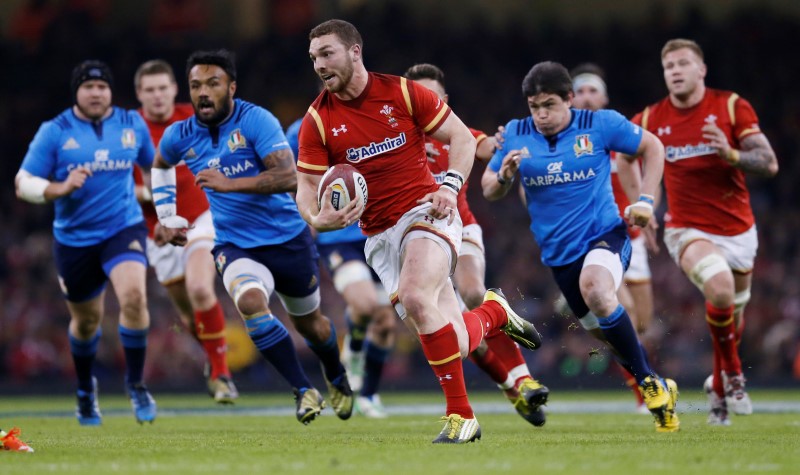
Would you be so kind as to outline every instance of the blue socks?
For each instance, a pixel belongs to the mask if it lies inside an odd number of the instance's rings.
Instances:
[[[346,372],[340,360],[340,355],[336,333],[334,326],[330,322],[330,335],[326,341],[316,344],[306,340],[309,347],[317,356],[321,362],[326,379],[332,383],[336,383],[336,379]]]
[[[367,324],[358,325],[352,321],[349,311],[345,311],[345,320],[347,325],[350,338],[349,346],[351,351],[358,352],[362,351],[366,336],[367,328]]]
[[[142,383],[147,341],[147,336],[149,329],[140,329],[142,330],[130,329],[119,325],[119,334],[125,355],[127,368],[125,381],[128,386],[130,386]]]
[[[301,367],[297,357],[295,347],[287,330],[281,322],[270,313],[245,320],[245,325],[251,339],[266,360],[270,362],[275,368],[289,383],[294,388],[300,389],[313,387]]]
[[[88,393],[93,391],[92,376],[92,369],[97,351],[99,341],[103,331],[98,327],[96,334],[89,340],[80,340],[68,332],[70,348],[75,367],[78,384],[78,390]]]
[[[384,365],[390,354],[390,349],[379,347],[367,339],[365,342],[365,372],[363,385],[359,395],[369,397],[377,393],[380,380]]]
[[[627,313],[621,304],[607,317],[598,317],[600,327],[610,345],[618,352],[622,365],[631,372],[636,379],[637,383],[641,383],[645,377],[649,376],[652,372],[647,361],[644,351],[639,342],[638,337]]]

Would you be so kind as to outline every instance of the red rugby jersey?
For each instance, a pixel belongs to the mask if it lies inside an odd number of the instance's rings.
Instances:
[[[733,92],[712,89],[708,89],[700,103],[688,109],[680,109],[673,106],[668,97],[648,107],[632,120],[656,135],[664,144],[666,151],[664,178],[669,212],[665,220],[667,227],[690,227],[717,235],[730,236],[743,233],[753,226],[754,220],[743,172],[724,161],[703,139],[701,129],[707,123],[715,122],[723,131],[734,149],[741,149],[740,141],[750,135],[761,133],[757,116],[750,103]]]
[[[192,223],[196,218],[210,208],[204,190],[195,185],[195,178],[193,174],[185,164],[181,163],[176,166],[177,204],[177,213]],[[170,119],[165,122],[152,122],[145,118],[141,109],[137,110],[147,125],[153,142],[157,147],[167,127],[173,123],[190,117],[195,114],[192,105],[187,103],[180,103],[175,105],[174,113]],[[143,203],[142,208],[150,237],[153,238],[155,225],[158,221],[155,209],[152,203]],[[134,178],[137,185],[143,185],[140,167],[134,166]]]
[[[437,184],[441,184],[449,167],[449,145],[428,137],[426,140],[426,149],[428,160],[428,166]],[[467,199],[468,177],[465,177],[465,181],[458,196],[457,203],[458,211],[464,226],[471,224],[477,224],[477,221],[470,209]],[[470,129],[478,144],[488,136],[481,131],[474,129]]]
[[[342,101],[325,89],[310,106],[302,122],[299,139],[298,171],[321,176],[332,164],[350,163],[364,176],[368,187],[368,199],[360,224],[365,234],[372,235],[383,231],[394,225],[404,213],[417,206],[417,200],[438,188],[428,168],[425,147],[425,135],[436,131],[450,114],[450,108],[429,89],[401,77],[370,72],[367,85],[360,96],[352,100]]]

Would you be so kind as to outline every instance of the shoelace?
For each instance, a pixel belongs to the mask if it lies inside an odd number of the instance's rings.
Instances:
[[[132,391],[132,395],[135,400],[137,407],[143,407],[151,405],[149,399],[146,389],[143,387],[135,387]]]
[[[450,416],[444,416],[440,418],[440,421],[443,421],[447,423],[449,427],[449,429],[447,437],[450,439],[455,439],[456,435],[460,430],[463,423],[464,419],[452,415]]]
[[[88,416],[93,414],[95,410],[95,400],[92,393],[90,393],[83,396],[78,397],[78,404],[80,413],[85,416]]]
[[[645,393],[649,396],[654,397],[658,395],[659,389],[657,382],[654,380],[652,380],[644,384],[643,389]]]

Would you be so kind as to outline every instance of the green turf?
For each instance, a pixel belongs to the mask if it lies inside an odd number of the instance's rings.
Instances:
[[[676,434],[657,434],[647,415],[550,413],[546,427],[534,429],[514,414],[479,414],[484,439],[465,446],[435,446],[429,443],[443,426],[435,416],[394,416],[381,422],[355,417],[344,423],[327,411],[309,426],[303,426],[290,416],[255,416],[232,412],[203,415],[165,415],[151,425],[139,426],[126,410],[127,402],[121,397],[105,396],[100,401],[107,414],[101,428],[81,428],[70,414],[74,407],[70,398],[0,398],[0,423],[4,429],[16,424],[23,429],[23,439],[36,449],[36,454],[0,453],[0,474],[77,473],[88,475],[119,473],[178,474],[209,473],[221,474],[360,473],[468,474],[520,473],[543,474],[640,474],[663,473],[682,475],[689,473],[800,473],[800,413],[764,414],[734,418],[731,428],[707,427],[704,412],[693,409],[702,399],[689,393],[681,419],[682,431]],[[214,408],[204,396],[159,396],[160,409]],[[287,396],[251,397],[244,397],[238,407],[292,406]],[[441,403],[441,395],[385,395],[385,404]],[[620,400],[620,392],[559,394],[559,400],[579,401],[587,397]],[[800,400],[799,392],[753,392],[754,400]],[[498,401],[498,394],[475,394],[474,401]],[[25,412],[26,416],[12,417],[15,411]]]

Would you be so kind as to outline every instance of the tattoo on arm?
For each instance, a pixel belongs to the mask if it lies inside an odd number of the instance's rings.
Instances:
[[[762,134],[754,134],[744,138],[741,142],[739,153],[739,161],[734,165],[743,171],[757,175],[770,177],[775,175],[778,170],[777,158],[767,138]]]
[[[290,149],[283,149],[271,153],[263,158],[263,162],[267,169],[258,175],[257,192],[263,194],[267,194],[287,192],[296,192],[297,184],[296,167],[293,154]]]

